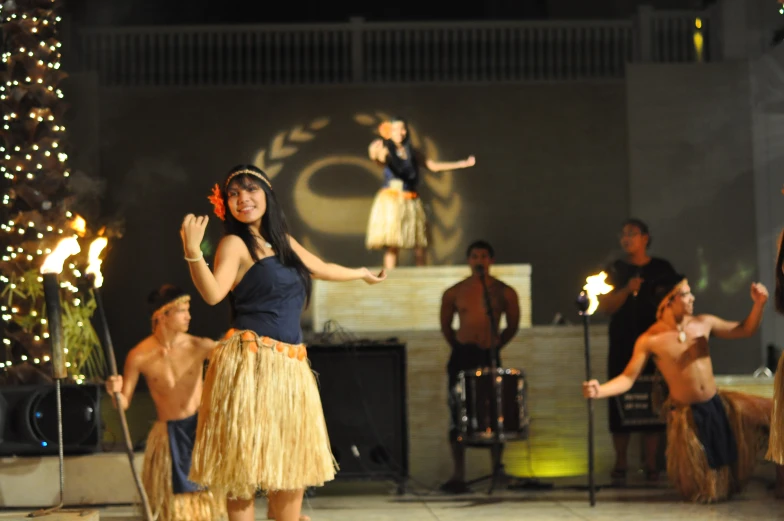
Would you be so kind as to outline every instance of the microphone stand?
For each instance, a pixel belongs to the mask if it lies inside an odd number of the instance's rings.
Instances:
[[[491,338],[491,350],[489,363],[495,400],[491,404],[491,412],[495,420],[495,425],[492,445],[493,455],[493,467],[491,475],[475,479],[466,484],[470,485],[491,478],[491,483],[488,494],[492,494],[497,484],[506,474],[502,471],[501,456],[501,448],[506,438],[503,432],[503,415],[501,385],[501,374],[497,362],[500,350],[497,340],[498,335],[496,330],[492,305],[484,271],[484,267],[480,265],[477,269],[483,288],[483,293],[485,308],[489,323]],[[537,479],[520,480],[513,485],[509,485],[509,489],[523,489],[527,488],[538,489],[550,489],[553,485],[540,483]]]
[[[501,448],[505,439],[503,432],[502,399],[500,384],[500,376],[497,365],[499,351],[493,309],[485,274],[484,267],[480,265],[477,269],[483,289],[485,308],[489,323],[491,338],[490,358],[489,362],[491,379],[495,399],[492,403],[491,412],[495,421],[494,437],[492,446],[493,454],[493,464],[491,484],[487,494],[491,494],[502,476],[501,453]]]

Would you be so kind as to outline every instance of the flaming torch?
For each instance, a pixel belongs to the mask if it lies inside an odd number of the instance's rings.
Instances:
[[[589,323],[590,317],[597,309],[599,305],[598,296],[608,294],[614,287],[604,282],[607,276],[606,272],[601,273],[587,277],[586,282],[576,301],[579,312],[583,319],[585,363],[586,367],[586,381],[590,381],[592,377],[590,358]],[[593,400],[588,400],[588,450],[589,472],[589,489],[590,505],[595,507],[594,460],[594,417]]]
[[[112,376],[118,376],[117,365],[112,342],[108,327],[101,295],[98,290],[102,285],[104,280],[100,269],[101,263],[100,256],[109,241],[104,237],[98,237],[91,243],[88,255],[88,266],[85,271],[85,281],[93,293],[98,314],[98,327],[96,328],[104,348],[105,356],[109,364],[109,371]],[[146,521],[154,521],[148,497],[141,481],[134,463],[134,453],[126,416],[122,405],[120,393],[114,393],[114,400],[120,417],[126,449],[133,477],[138,491],[141,498]]]
[[[81,250],[76,237],[72,236],[61,240],[55,249],[45,259],[40,269],[43,280],[43,285],[52,355],[53,376],[56,383],[56,402],[57,406],[60,491],[60,502],[58,506],[34,514],[43,515],[61,509],[63,505],[64,487],[64,463],[61,388],[61,380],[67,378],[62,322],[62,311],[60,295],[59,275],[62,271],[65,260],[72,255],[79,253]]]

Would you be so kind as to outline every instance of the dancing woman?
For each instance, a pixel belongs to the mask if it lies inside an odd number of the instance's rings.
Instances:
[[[254,497],[257,490],[266,490],[271,510],[278,521],[299,520],[304,489],[333,479],[336,469],[330,447],[317,384],[308,361],[300,326],[301,312],[310,300],[311,278],[334,281],[363,280],[369,284],[379,283],[387,277],[383,271],[375,275],[365,268],[353,269],[322,261],[288,235],[286,220],[267,176],[254,166],[238,166],[230,171],[221,185],[215,185],[211,199],[217,216],[224,220],[225,234],[217,248],[214,268],[211,272],[200,249],[209,217],[189,214],[184,219],[180,233],[193,282],[203,299],[212,306],[229,296],[233,324],[215,350],[206,375],[197,429],[190,480],[226,497],[230,521],[252,521],[254,517]]]
[[[773,409],[768,450],[765,458],[780,465],[784,465],[784,354],[780,356],[775,375],[774,384]],[[775,285],[774,302],[776,311],[784,316],[784,230],[782,230],[778,243],[778,252],[775,267]],[[784,497],[784,489],[780,495]]]
[[[475,157],[471,156],[464,160],[453,162],[438,162],[426,158],[417,150],[412,147],[406,123],[402,118],[395,118],[378,127],[382,139],[373,140],[368,151],[370,159],[384,165],[384,184],[374,199],[367,228],[366,245],[368,250],[384,249],[384,268],[388,270],[396,266],[400,249],[415,249],[416,265],[421,266],[425,264],[425,250],[428,244],[425,212],[417,191],[420,179],[419,168],[421,164],[433,173],[471,167],[475,165]]]

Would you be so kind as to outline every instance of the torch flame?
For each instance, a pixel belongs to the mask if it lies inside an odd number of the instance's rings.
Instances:
[[[102,261],[99,257],[103,250],[107,245],[108,241],[106,237],[97,237],[90,245],[88,256],[88,265],[85,271],[86,274],[93,274],[95,278],[94,281],[94,286],[97,288],[101,287],[103,282],[103,277],[100,268]]]
[[[589,306],[585,313],[590,316],[595,312],[599,305],[598,296],[607,294],[615,288],[611,285],[604,282],[608,274],[603,271],[598,274],[587,277],[585,286],[583,288],[589,300]]]
[[[85,236],[86,230],[86,222],[84,218],[80,215],[76,214],[73,220],[70,224],[70,227],[81,237]]]
[[[81,249],[75,236],[71,236],[60,240],[57,246],[45,259],[40,269],[40,273],[44,274],[49,273],[61,274],[64,262],[67,258],[80,252]]]

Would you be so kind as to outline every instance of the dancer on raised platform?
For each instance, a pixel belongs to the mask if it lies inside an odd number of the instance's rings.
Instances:
[[[628,391],[650,357],[654,360],[669,387],[667,409],[667,469],[670,480],[686,500],[707,504],[728,499],[734,494],[741,491],[752,474],[758,454],[764,448],[771,418],[772,399],[718,389],[714,377],[708,342],[710,335],[729,339],[751,337],[759,327],[768,293],[763,284],[753,283],[750,290],[753,306],[748,316],[742,322],[728,321],[709,314],[693,315],[694,297],[685,278],[676,276],[658,281],[655,292],[659,299],[657,321],[637,340],[631,360],[622,374],[602,385],[596,380],[583,383],[583,395],[588,398],[606,398]],[[780,496],[784,489],[784,473],[781,466],[777,466],[776,495]]]
[[[253,521],[255,495],[258,490],[266,491],[273,516],[279,521],[299,520],[304,489],[334,479],[336,469],[330,446],[317,384],[302,343],[301,313],[309,298],[313,278],[335,281],[365,280],[369,285],[383,281],[386,273],[374,274],[365,268],[353,269],[321,261],[288,235],[286,220],[267,175],[254,166],[239,166],[232,169],[210,197],[218,217],[224,220],[225,235],[218,245],[212,272],[199,249],[209,218],[186,215],[180,231],[193,282],[204,300],[212,306],[229,296],[233,323],[210,360],[199,418],[190,479],[226,497],[230,521]]]
[[[470,167],[475,165],[475,157],[471,156],[464,160],[453,162],[440,162],[425,158],[421,152],[412,147],[406,121],[401,118],[395,118],[380,125],[379,132],[382,138],[373,141],[369,147],[369,158],[384,165],[384,184],[374,199],[367,228],[366,247],[371,250],[384,249],[384,269],[392,269],[397,265],[399,250],[404,249],[414,249],[417,266],[425,265],[425,251],[428,244],[426,214],[417,190],[420,180],[419,167],[424,166],[433,173]]]
[[[620,237],[620,243],[626,255],[625,259],[617,259],[608,269],[608,281],[615,289],[600,301],[599,311],[610,315],[609,330],[608,378],[612,379],[622,373],[631,358],[636,339],[656,321],[657,304],[652,293],[652,281],[662,277],[675,275],[676,271],[668,261],[647,254],[652,241],[647,224],[638,219],[632,218],[623,222]],[[608,401],[608,416],[615,454],[615,462],[611,475],[612,483],[623,486],[626,482],[628,464],[627,459],[628,447],[631,433],[640,432],[644,436],[646,479],[650,481],[658,481],[657,449],[665,426],[657,422],[639,425],[625,425],[622,418],[623,403],[620,396]],[[642,375],[651,376],[656,372],[655,364],[650,360],[643,369]]]
[[[190,296],[175,286],[165,285],[150,295],[149,300],[153,307],[152,320],[152,333],[129,352],[125,362],[123,376],[112,376],[106,380],[106,389],[113,401],[116,392],[120,393],[121,406],[125,411],[131,403],[140,375],[144,376],[156,409],[158,421],[154,424],[147,439],[142,475],[143,484],[150,501],[153,513],[159,521],[212,521],[226,517],[225,502],[187,479],[197,424],[197,412],[202,396],[203,366],[216,344],[214,340],[188,335],[190,319]]]
[[[475,241],[467,248],[467,262],[471,269],[471,276],[449,288],[443,294],[440,314],[441,332],[451,348],[451,355],[447,366],[448,384],[448,405],[450,412],[449,440],[451,445],[454,467],[453,476],[441,486],[441,491],[458,494],[470,491],[465,482],[465,447],[459,436],[459,407],[458,372],[490,366],[490,357],[495,356],[497,367],[501,367],[500,350],[511,341],[519,329],[520,313],[518,294],[512,287],[489,275],[490,268],[494,261],[494,248],[486,241]],[[487,285],[492,307],[494,323],[490,325],[485,303],[482,276]],[[507,327],[499,332],[500,317],[506,315]],[[456,313],[459,318],[459,328],[456,332],[451,326]],[[491,450],[491,461],[501,461],[501,455]]]

